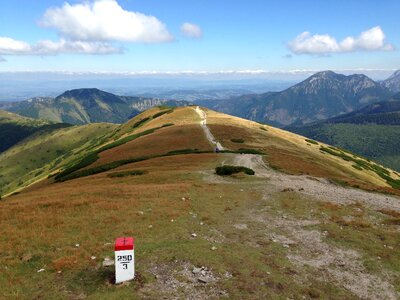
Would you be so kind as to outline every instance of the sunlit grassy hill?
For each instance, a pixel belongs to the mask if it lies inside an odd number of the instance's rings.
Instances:
[[[25,117],[6,111],[0,110],[0,153],[11,147],[30,135],[40,130],[45,130],[50,131],[57,128],[66,127],[70,125],[64,124],[54,124],[48,121],[37,119],[33,119]]]
[[[8,180],[7,193],[20,192],[0,200],[0,298],[89,299],[157,299],[166,298],[189,299],[308,299],[317,298],[343,299],[374,298],[397,299],[400,291],[400,254],[394,250],[400,246],[398,236],[400,212],[399,186],[400,178],[396,172],[346,151],[273,127],[192,106],[188,107],[155,107],[144,112],[122,125],[96,124],[66,128],[46,135],[33,136],[0,155],[1,180]],[[113,241],[120,236],[135,236],[136,281],[118,287],[113,284],[113,267],[103,267],[102,263],[107,256],[113,258]],[[240,173],[230,176],[217,176],[214,168],[224,165],[242,166],[256,171],[253,176]],[[215,153],[215,141],[223,144],[223,151]]]

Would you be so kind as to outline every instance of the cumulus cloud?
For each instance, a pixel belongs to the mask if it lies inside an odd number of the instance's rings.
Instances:
[[[201,38],[203,35],[202,29],[197,25],[196,24],[185,22],[187,23],[182,24],[181,29],[181,33],[185,36],[191,38]]]
[[[43,40],[34,44],[30,44],[24,41],[13,39],[9,37],[0,37],[0,55],[55,55],[65,53],[90,54],[102,54],[123,53],[122,48],[114,46],[115,42],[128,42],[159,43],[172,41],[174,38],[168,31],[165,25],[155,17],[137,12],[129,11],[123,9],[116,0],[96,0],[75,4],[64,3],[62,7],[56,7],[47,9],[43,17],[39,23],[42,27],[55,29],[60,37],[59,41]]]
[[[325,34],[322,35],[318,34],[313,35],[309,32],[304,32],[298,35],[295,39],[288,43],[288,47],[294,54],[308,54],[321,55],[344,52],[367,51],[389,51],[394,50],[394,46],[388,43],[387,44],[385,35],[382,29],[378,25],[361,33],[359,36],[355,37],[349,36],[339,42],[332,36]]]
[[[53,8],[49,8],[45,13],[40,23],[44,27],[56,29],[59,35],[67,39],[83,41],[116,41],[133,42],[156,43],[173,41],[174,37],[169,32],[164,24],[155,17],[137,12],[129,11],[123,9],[116,0],[99,0],[92,2],[88,2],[73,5],[66,3],[61,7]]]
[[[56,42],[48,40],[44,40],[32,45],[23,41],[15,40],[8,37],[0,37],[0,54],[5,55],[55,55],[63,53],[99,54],[104,54],[119,53],[123,50],[116,48],[109,43],[101,42],[70,41],[62,39]]]
[[[14,39],[7,37],[0,37],[0,54],[6,55],[11,54],[21,54],[29,52],[31,48],[31,46],[27,43],[23,41],[14,40]]]

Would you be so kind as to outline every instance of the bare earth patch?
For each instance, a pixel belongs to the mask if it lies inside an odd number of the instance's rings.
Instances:
[[[220,289],[217,284],[222,278],[215,274],[209,269],[205,267],[196,267],[189,263],[176,261],[168,264],[154,265],[150,268],[149,272],[154,275],[155,281],[147,284],[140,290],[141,298],[146,299],[154,299],[155,296],[159,299],[214,299],[229,296],[224,290]]]

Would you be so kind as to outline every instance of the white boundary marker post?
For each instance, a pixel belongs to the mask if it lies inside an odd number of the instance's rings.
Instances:
[[[134,279],[135,275],[134,252],[134,237],[121,237],[116,239],[115,246],[115,282],[116,284],[120,283]]]

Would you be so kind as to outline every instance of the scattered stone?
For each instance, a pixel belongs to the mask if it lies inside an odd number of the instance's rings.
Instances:
[[[102,263],[102,266],[105,267],[113,266],[115,264],[114,260],[108,257],[106,257]]]
[[[242,230],[244,230],[248,229],[247,224],[234,224],[233,226],[237,229]]]
[[[211,248],[212,252],[213,251],[217,250],[217,247],[213,246]]]
[[[341,266],[339,267],[343,267],[347,264],[342,260],[338,259],[337,261],[336,259],[336,265]]]
[[[197,235],[196,233],[192,233],[191,235],[194,239],[195,237],[196,239]]]
[[[169,221],[173,222],[176,220],[172,219]]]
[[[153,225],[149,225],[148,227],[149,229],[153,228]]]
[[[96,258],[96,256],[91,256],[91,260],[95,260]]]
[[[292,188],[284,188],[284,189],[280,191],[282,192],[292,192],[295,190]]]
[[[143,215],[145,213],[142,211],[138,211],[139,216],[140,215]]]
[[[304,188],[300,188],[300,189],[297,190],[299,191],[305,191]]]
[[[61,274],[62,272],[60,269],[57,273],[57,274]]]
[[[202,283],[206,284],[210,282],[211,280],[209,277],[205,276],[200,276],[198,279],[199,282]]]
[[[45,269],[41,268],[43,269],[39,269],[37,272],[39,273],[45,271]]]
[[[204,225],[204,223],[202,222],[200,222],[200,225]]]
[[[197,267],[193,268],[193,269],[192,273],[195,274],[197,274],[201,272],[202,270],[202,268],[195,268]]]
[[[286,244],[281,245],[285,248],[288,248],[291,247],[287,244]]]
[[[75,244],[75,247],[79,248],[80,246],[80,244]]]

